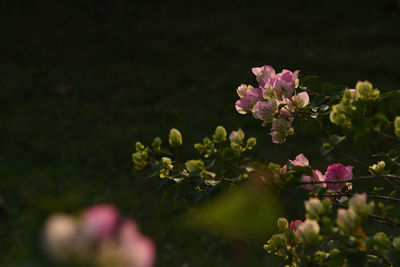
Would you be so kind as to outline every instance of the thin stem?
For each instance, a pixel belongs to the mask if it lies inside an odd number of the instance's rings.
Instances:
[[[395,180],[400,180],[400,176],[398,176],[390,174],[381,174],[383,175],[367,176],[361,176],[355,177],[351,179],[336,180],[316,181],[299,182],[300,185],[307,184],[329,184],[346,183],[364,180],[371,180],[385,178],[389,178]]]
[[[387,196],[378,195],[372,194],[374,195],[368,194],[367,196],[368,200],[370,198],[381,199],[389,201],[400,202],[400,200],[399,198],[395,198]],[[324,194],[321,196],[328,197],[332,197],[349,196],[353,196],[356,194],[352,193],[333,193],[331,194]]]
[[[369,165],[358,160],[352,157],[342,153],[335,150],[332,150],[333,153],[343,157],[352,161],[356,163],[365,167],[369,167]]]
[[[370,127],[370,129],[379,135],[386,138],[391,140],[400,141],[400,138],[390,135],[375,129],[372,127]]]

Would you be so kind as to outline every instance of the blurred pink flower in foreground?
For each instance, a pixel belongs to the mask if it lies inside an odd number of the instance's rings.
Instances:
[[[296,221],[291,221],[289,227],[291,229],[294,231],[296,231],[300,225],[304,223],[303,221],[299,220],[294,220]]]
[[[83,211],[80,217],[76,218],[68,215],[60,214],[55,214],[48,218],[45,224],[43,241],[46,251],[50,257],[57,261],[67,263],[76,261],[82,264],[96,264],[100,266],[125,267],[149,267],[153,266],[155,255],[155,247],[153,241],[140,233],[136,224],[133,220],[120,218],[118,210],[114,206],[107,204],[101,204],[89,208]]]

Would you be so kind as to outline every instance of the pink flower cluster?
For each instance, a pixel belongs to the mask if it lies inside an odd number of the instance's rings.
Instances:
[[[352,184],[346,182],[342,183],[323,183],[326,181],[333,181],[348,180],[352,178],[353,176],[352,170],[354,166],[345,166],[339,162],[335,164],[329,165],[324,175],[318,170],[312,170],[313,176],[303,175],[302,178],[302,182],[320,182],[322,183],[310,184],[305,184],[304,188],[311,191],[314,189],[314,186],[318,186],[326,188],[329,190],[339,192],[343,189],[350,186]],[[294,166],[310,166],[307,158],[303,154],[299,154],[294,160],[288,160]],[[286,172],[288,167],[286,165],[282,167],[282,171]]]
[[[95,264],[101,266],[136,267],[149,267],[153,266],[155,255],[155,247],[152,240],[140,233],[136,224],[133,220],[121,218],[117,209],[113,205],[104,204],[91,207],[83,211],[80,217],[78,218],[63,214],[55,214],[47,219],[44,229],[44,235],[43,239],[45,248],[50,257],[57,261],[69,263],[76,261],[82,264]]]
[[[262,125],[265,126],[271,122],[272,125],[270,134],[274,143],[281,143],[285,142],[286,138],[294,132],[292,125],[294,118],[293,113],[308,105],[309,99],[307,92],[295,93],[299,83],[298,76],[299,70],[292,72],[285,69],[278,73],[270,66],[266,66],[251,68],[259,84],[257,88],[243,84],[237,88],[237,93],[240,98],[235,104],[236,110],[241,114],[252,113],[255,118],[263,121]]]

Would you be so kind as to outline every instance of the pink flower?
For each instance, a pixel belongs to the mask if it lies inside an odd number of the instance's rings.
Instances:
[[[100,204],[87,209],[83,212],[82,217],[82,223],[83,235],[94,241],[102,240],[109,237],[113,235],[117,228],[119,219],[119,213],[117,209],[113,206],[108,204]]]
[[[155,248],[154,244],[151,239],[143,235],[139,232],[135,223],[131,220],[126,220],[122,225],[119,232],[120,238],[120,243],[126,252],[126,254],[130,259],[131,265],[128,266],[137,267],[148,267],[153,266],[154,261],[155,257]]]
[[[313,176],[311,177],[312,176],[303,175],[302,178],[302,182],[313,182],[315,181],[322,182],[326,180],[325,174],[324,176],[319,170],[313,170]],[[311,191],[313,190],[315,186],[326,187],[326,183],[321,183],[319,184],[305,184],[304,187],[307,190]]]
[[[261,120],[265,123],[269,123],[273,121],[274,117],[274,115],[277,111],[277,101],[275,100],[271,100],[266,102],[261,101],[257,102],[254,106],[253,111],[255,117]]]
[[[262,100],[263,98],[262,94],[262,90],[258,88],[252,88],[254,89],[247,90],[245,96],[242,98],[236,101],[235,106],[237,111],[241,114],[245,114],[252,110],[253,107],[257,102]]]
[[[272,75],[275,75],[275,71],[272,66],[267,65],[265,65],[261,67],[253,67],[252,70],[253,74],[256,75],[256,78],[259,83],[262,79],[264,79],[268,80]]]
[[[291,229],[294,231],[296,231],[300,225],[304,223],[303,221],[299,220],[294,220],[296,221],[291,221],[289,227]]]
[[[293,105],[297,108],[300,109],[308,105],[309,103],[309,96],[307,92],[301,92],[301,93],[294,95],[292,98]]]
[[[326,181],[330,181],[345,180],[351,179],[353,176],[352,172],[353,166],[349,166],[345,167],[344,165],[340,163],[336,163],[336,164],[329,165],[325,174],[326,178]],[[341,190],[347,183],[346,184],[340,183],[328,183],[327,185],[328,189],[335,191],[341,191]]]
[[[309,161],[308,160],[304,155],[305,154],[300,154],[296,156],[295,160],[288,160],[290,161],[292,165],[297,166],[307,166],[309,165]]]

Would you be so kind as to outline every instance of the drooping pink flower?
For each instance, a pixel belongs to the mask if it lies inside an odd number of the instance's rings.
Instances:
[[[302,182],[322,182],[326,180],[326,177],[318,170],[313,170],[313,176],[303,175],[302,178]],[[326,183],[321,183],[319,184],[305,184],[304,187],[307,190],[311,191],[313,190],[315,186],[326,187]]]
[[[351,179],[353,176],[352,172],[353,166],[347,166],[347,167],[340,163],[336,163],[336,164],[329,165],[325,174],[326,178],[326,181],[330,181],[345,180]],[[334,191],[340,191],[343,187],[347,185],[348,184],[340,183],[327,183],[327,188]]]
[[[296,231],[300,225],[304,223],[303,221],[299,220],[294,220],[296,221],[291,221],[289,227],[291,229],[294,231]]]
[[[300,71],[298,70],[292,72],[289,70],[283,69],[285,70],[282,70],[280,78],[280,85],[282,86],[284,93],[285,96],[289,98],[292,96],[294,91],[298,84],[298,75]]]
[[[82,225],[83,235],[94,241],[100,240],[112,236],[116,230],[118,225],[119,217],[119,213],[117,209],[113,206],[108,204],[101,204],[89,208],[83,212],[82,217]]]
[[[251,111],[253,107],[257,102],[262,100],[263,98],[262,94],[262,90],[258,88],[252,88],[254,89],[247,90],[245,96],[242,98],[236,101],[235,106],[236,110],[241,114],[245,114]]]

